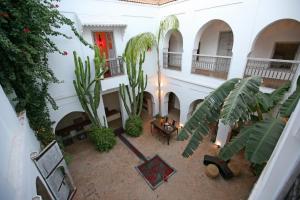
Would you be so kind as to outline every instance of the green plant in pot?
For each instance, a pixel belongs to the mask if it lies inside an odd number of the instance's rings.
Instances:
[[[147,74],[145,77],[143,72],[142,66],[145,60],[145,52],[154,45],[155,39],[153,34],[146,33],[142,33],[130,39],[127,44],[123,56],[126,66],[129,84],[128,85],[120,84],[119,89],[123,104],[129,117],[126,122],[125,129],[126,133],[131,136],[136,137],[142,134],[143,129],[141,115],[142,108],[143,94],[145,89],[147,85]]]
[[[228,125],[232,128],[238,126],[239,133],[227,144],[221,150],[219,154],[220,158],[226,161],[239,152],[244,149],[245,151],[245,158],[251,162],[252,166],[256,168],[259,173],[271,155],[284,128],[285,124],[281,118],[274,117],[273,108],[277,106],[290,86],[288,83],[270,93],[264,93],[258,90],[261,84],[261,77],[249,77],[242,79],[235,78],[227,81],[220,86],[206,97],[204,101],[198,106],[196,110],[180,132],[177,140],[186,140],[191,136],[190,140],[183,153],[183,157],[189,157],[197,148],[202,140],[210,131],[209,124],[220,120],[224,124]],[[286,100],[280,108],[280,115],[284,117],[289,117],[298,102],[300,95],[300,81],[298,78],[296,91]]]
[[[116,139],[113,130],[102,125],[97,111],[100,104],[101,86],[101,82],[104,74],[107,70],[105,67],[105,56],[100,54],[99,48],[95,45],[94,50],[95,53],[94,60],[95,73],[92,79],[90,66],[91,66],[89,57],[88,56],[84,63],[81,58],[74,52],[74,56],[75,70],[76,80],[73,81],[73,84],[82,107],[87,114],[92,124],[92,128],[89,135],[96,147],[100,151],[107,151],[112,148],[116,143]]]

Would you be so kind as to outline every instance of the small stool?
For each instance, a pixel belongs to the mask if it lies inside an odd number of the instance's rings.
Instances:
[[[228,168],[231,170],[234,175],[235,176],[239,176],[241,171],[241,170],[238,164],[237,164],[233,162],[229,162],[228,164]]]
[[[205,172],[208,177],[212,178],[216,178],[219,174],[219,170],[217,166],[213,164],[210,164],[206,166],[206,168]]]

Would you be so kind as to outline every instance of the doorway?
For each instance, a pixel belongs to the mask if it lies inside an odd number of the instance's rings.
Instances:
[[[115,130],[121,128],[122,128],[122,119],[121,110],[119,93],[118,91],[114,91],[103,95],[103,103],[104,103],[106,119],[108,127],[109,127]]]

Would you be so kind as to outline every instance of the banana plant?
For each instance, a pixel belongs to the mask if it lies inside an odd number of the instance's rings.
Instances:
[[[101,82],[104,74],[107,70],[105,67],[105,56],[101,55],[98,47],[94,45],[94,54],[95,52],[94,60],[94,64],[95,74],[93,78],[91,78],[91,65],[89,56],[84,62],[80,58],[75,51],[73,52],[74,58],[75,68],[75,72],[76,80],[73,80],[73,84],[79,100],[83,109],[87,114],[93,125],[97,127],[102,127],[102,125],[97,112],[100,102]]]
[[[279,119],[268,117],[267,113],[275,107],[282,99],[285,93],[290,87],[289,83],[282,86],[269,94],[258,91],[261,84],[261,77],[249,77],[242,79],[232,79],[225,82],[208,96],[197,107],[192,116],[179,133],[178,140],[185,140],[191,137],[187,146],[182,154],[185,157],[189,157],[198,147],[204,136],[209,133],[209,124],[215,122],[221,121],[229,126],[234,127],[238,125],[242,126],[239,134],[228,144],[220,151],[219,157],[224,160],[228,160],[242,149],[246,149],[246,158],[254,164],[261,164],[266,162],[269,158],[284,128],[284,123]],[[294,106],[294,97],[293,100],[289,105]],[[255,118],[259,120],[252,120]]]

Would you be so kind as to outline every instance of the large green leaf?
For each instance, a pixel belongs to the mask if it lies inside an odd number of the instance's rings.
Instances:
[[[280,115],[283,117],[290,117],[291,114],[294,110],[300,98],[300,76],[299,76],[297,81],[297,85],[296,89],[292,95],[286,100],[280,108]]]
[[[245,121],[249,120],[252,112],[251,106],[252,108],[256,103],[255,99],[254,97],[259,90],[259,87],[261,83],[261,78],[256,76],[254,77],[249,77],[241,80],[240,82],[236,84],[234,88],[226,98],[222,109],[221,114],[222,121],[223,123],[231,126],[233,125],[240,120]]]
[[[233,138],[231,142],[225,145],[220,151],[219,156],[221,159],[226,161],[230,159],[233,155],[237,154],[240,150],[244,148],[246,144],[252,130],[248,127],[244,127],[237,136]]]
[[[282,99],[285,93],[289,90],[290,86],[290,82],[288,82],[275,90],[271,93],[264,93],[260,91],[257,93],[256,98],[258,104],[262,112],[267,112],[274,108]]]
[[[192,136],[182,155],[185,157],[192,155],[194,150],[197,148],[203,137],[209,133],[209,124],[212,122],[216,122],[219,118],[219,114],[224,100],[230,92],[234,87],[234,86],[240,79],[235,78],[227,81],[207,96],[197,107],[195,111],[191,117],[181,130],[177,139],[180,140],[184,140],[188,139],[189,135],[193,135]]]
[[[270,94],[264,93],[260,91],[256,94],[256,100],[262,112],[268,112],[273,106],[273,101],[271,97],[270,98]]]
[[[291,83],[289,82],[285,84],[275,90],[270,94],[270,98],[272,99],[273,103],[273,107],[277,105],[282,99],[287,91],[289,90]]]
[[[298,88],[282,105],[280,108],[280,115],[283,117],[290,117],[290,116],[294,110],[300,98],[300,88]]]
[[[285,124],[281,121],[277,119],[273,118],[269,119],[267,119],[257,123],[251,126],[248,131],[249,133],[249,137],[245,146],[246,146],[245,151],[246,159],[253,163],[257,164],[261,164],[268,161],[268,160],[271,155],[284,128]]]

